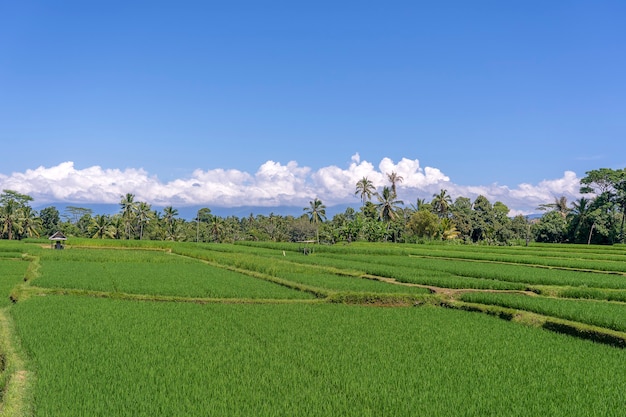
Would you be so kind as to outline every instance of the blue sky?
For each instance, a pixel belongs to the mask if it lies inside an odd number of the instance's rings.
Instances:
[[[444,188],[454,197],[483,195],[506,203],[516,213],[526,213],[561,194],[576,199],[579,179],[591,168],[626,168],[626,24],[625,1],[529,1],[355,2],[63,1],[0,1],[0,139],[3,157],[0,166],[0,188],[26,192],[40,202],[116,203],[123,192],[135,193],[139,199],[156,204],[255,205],[302,205],[317,196],[328,204],[359,203],[353,194],[355,181],[366,175],[382,188],[386,173],[394,169],[405,178],[397,194],[408,203]]]

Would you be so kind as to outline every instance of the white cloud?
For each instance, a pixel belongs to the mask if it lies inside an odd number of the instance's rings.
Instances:
[[[419,197],[429,199],[443,188],[454,198],[462,196],[472,199],[484,194],[491,202],[500,201],[512,209],[511,214],[528,214],[536,211],[536,207],[564,195],[571,201],[579,197],[579,179],[574,172],[566,171],[562,178],[544,180],[537,184],[522,183],[515,188],[496,184],[469,186],[457,185],[437,168],[420,166],[419,160],[403,158],[397,163],[388,158],[383,158],[376,169],[373,163],[363,160],[355,153],[347,167],[328,166],[315,171],[291,161],[285,165],[274,161],[266,161],[254,174],[234,169],[195,170],[190,177],[178,179],[165,183],[142,169],[104,169],[98,166],[76,169],[73,162],[64,162],[54,167],[40,167],[21,173],[0,176],[0,189],[10,189],[32,196],[38,206],[58,202],[73,204],[92,204],[96,203],[117,204],[125,193],[135,194],[136,201],[144,201],[159,206],[172,205],[176,207],[195,205],[222,207],[255,206],[306,206],[312,198],[320,198],[328,207],[339,204],[360,204],[355,192],[355,184],[363,177],[370,179],[378,190],[388,183],[387,174],[393,171],[403,178],[403,182],[397,184],[399,196],[407,205]]]
[[[573,171],[565,171],[562,178],[548,180],[544,180],[535,185],[526,183],[519,184],[516,188],[495,184],[479,186],[460,186],[452,185],[450,194],[454,196],[465,196],[473,199],[479,195],[487,197],[491,202],[500,201],[507,205],[511,210],[510,215],[538,213],[537,207],[542,204],[554,202],[555,199],[563,196],[567,197],[568,201],[572,202],[582,196],[579,192],[580,184],[580,180]]]

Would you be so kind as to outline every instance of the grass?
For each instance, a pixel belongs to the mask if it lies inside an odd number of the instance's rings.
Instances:
[[[626,402],[626,349],[614,348],[626,339],[625,304],[605,301],[626,298],[625,276],[616,268],[626,248],[581,247],[565,246],[495,247],[432,245],[357,244],[314,247],[312,255],[302,255],[297,244],[262,242],[227,244],[84,240],[75,240],[62,251],[55,251],[38,241],[0,243],[0,330],[0,355],[6,365],[0,380],[5,393],[0,405],[15,416],[98,415],[221,415],[238,416],[319,415],[372,416],[385,415],[552,416],[622,415]],[[529,297],[509,292],[529,289],[552,297]],[[435,286],[436,294],[417,286],[401,285],[397,282]],[[376,281],[376,277],[393,279],[397,283]],[[599,343],[581,340],[591,334]],[[460,308],[488,313],[473,314]]]
[[[9,297],[10,292],[15,286],[23,281],[29,265],[29,262],[23,261],[20,256],[19,260],[10,259],[12,260],[0,258],[0,308],[5,307],[11,304],[11,301]]]
[[[269,299],[312,298],[310,294],[288,288],[242,274],[211,266],[196,260],[176,259],[171,255],[155,252],[152,257],[162,257],[170,260],[150,263],[138,261],[130,262],[56,261],[43,261],[41,271],[42,277],[36,281],[36,285],[49,288],[82,289],[94,291],[119,292],[133,294],[145,294],[199,298],[265,298]]]
[[[550,316],[598,326],[619,331],[626,332],[626,303],[609,303],[597,301],[564,299],[557,299],[542,297],[513,294],[473,293],[462,294],[461,300],[467,302],[494,305],[528,311]]]
[[[234,245],[196,245],[192,247],[183,246],[172,249],[177,253],[211,262],[217,265],[221,265],[273,276],[289,282],[302,284],[306,287],[318,288],[320,292],[328,294],[332,292],[341,291],[391,293],[414,294],[422,294],[429,293],[426,289],[414,287],[401,287],[392,284],[365,279],[361,279],[362,271],[333,267],[316,267],[301,264],[301,258],[310,258],[301,254],[287,257],[278,252],[274,252],[270,255],[266,252],[247,252],[243,255]]]
[[[464,312],[429,307],[384,309],[341,305],[193,305],[141,303],[119,300],[58,296],[35,297],[18,304],[11,310],[27,351],[38,373],[35,415],[71,415],[112,416],[132,414],[138,416],[173,415],[199,416],[208,414],[236,416],[306,415],[311,416],[415,415],[446,416],[461,413],[468,416],[502,415],[535,416],[544,411],[552,416],[619,415],[623,410],[626,386],[625,351]]]

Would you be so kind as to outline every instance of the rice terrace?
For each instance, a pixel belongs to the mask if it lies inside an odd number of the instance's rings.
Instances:
[[[53,250],[45,240],[0,241],[2,416],[419,416],[624,416],[626,404],[626,246],[531,244],[527,246],[471,246],[467,245],[364,243],[310,246],[307,256],[301,243],[243,242],[232,244],[76,239],[69,240],[64,250]]]

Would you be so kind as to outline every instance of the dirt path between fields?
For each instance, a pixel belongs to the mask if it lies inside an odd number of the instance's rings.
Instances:
[[[448,298],[455,298],[465,293],[472,292],[499,293],[521,294],[531,296],[537,296],[537,293],[527,290],[508,290],[486,289],[482,289],[460,288],[462,289],[439,287],[430,285],[410,283],[401,282],[393,278],[383,277],[366,274],[361,276],[363,278],[402,286],[423,288],[427,289],[432,293],[442,295]]]

